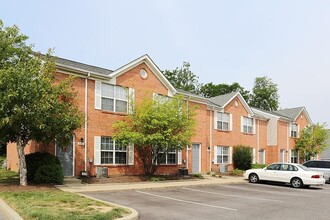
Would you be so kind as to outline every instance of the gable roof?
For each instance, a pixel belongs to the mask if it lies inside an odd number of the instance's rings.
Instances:
[[[101,74],[105,76],[107,76],[113,72],[112,70],[95,66],[82,63],[66,59],[58,57],[56,57],[55,60],[56,65],[60,67],[66,67],[72,69],[89,72],[92,73]]]
[[[109,74],[109,77],[113,79],[114,80],[119,76],[123,74],[130,69],[142,63],[145,63],[151,70],[161,82],[170,92],[172,95],[176,93],[177,91],[174,87],[167,79],[163,74],[162,72],[149,56],[146,54],[142,56],[119,68]]]
[[[235,97],[239,98],[239,99],[243,106],[249,114],[251,116],[255,115],[254,114],[254,113],[246,102],[242,95],[241,96],[240,92],[232,92],[227,94],[226,94],[210,98],[209,101],[214,104],[222,107],[223,108],[231,102]]]
[[[309,123],[312,123],[312,121],[305,107],[298,107],[294,108],[289,108],[275,111],[275,113],[276,113],[283,116],[287,117],[295,121],[302,112],[304,112]]]
[[[264,117],[265,117],[269,119],[272,117],[276,117],[275,118],[287,121],[292,121],[292,119],[285,116],[284,116],[272,111],[269,111],[254,107],[251,107],[252,111],[256,114],[261,115]]]

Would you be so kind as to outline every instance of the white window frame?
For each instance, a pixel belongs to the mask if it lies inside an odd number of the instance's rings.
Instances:
[[[295,123],[290,123],[290,137],[294,138],[298,138],[299,136],[299,125]]]
[[[228,113],[221,112],[217,112],[217,121],[216,119],[217,126],[216,124],[217,130],[227,131],[230,131],[230,116],[232,116]],[[225,126],[226,124],[226,128]]]
[[[178,162],[180,158],[179,159],[179,155],[178,150],[174,149],[169,149],[165,154],[165,163],[159,163],[159,165],[176,165],[180,163]],[[175,158],[175,162],[173,163],[169,163],[169,159],[168,155],[176,155],[174,156]],[[161,151],[157,154],[164,154],[164,151]],[[182,161],[182,158],[181,159]],[[158,161],[157,162],[158,164]]]
[[[121,144],[117,141],[113,140],[112,137],[108,136],[101,136],[100,143],[100,164],[105,165],[127,165],[128,163],[128,147],[126,146],[121,146]],[[112,153],[112,163],[106,163],[102,162],[102,153],[105,152]],[[116,163],[116,153],[126,153],[126,156],[125,163]],[[104,143],[105,138],[106,139],[109,139],[109,143]],[[109,149],[101,149],[106,147],[104,147],[104,146],[108,145],[109,144],[108,148],[111,148]]]
[[[290,150],[290,163],[295,163],[299,163],[299,155],[298,151],[294,150]],[[296,162],[295,161],[296,159]]]
[[[109,84],[105,83],[101,83],[100,86],[100,100],[101,98],[100,108],[105,111],[115,112],[127,114],[129,110],[129,102],[128,95],[129,97],[129,92],[128,88],[116,85]],[[104,99],[112,100],[113,102],[113,109],[106,109],[103,107]],[[119,111],[117,108],[117,102],[126,102],[126,111]],[[109,87],[113,89],[107,92],[110,94],[105,94],[106,92],[104,89],[105,87]],[[125,92],[123,95],[122,91],[126,91]],[[124,95],[125,97],[125,98],[123,97]]]
[[[215,146],[217,147],[216,154],[217,163],[220,164],[229,164],[230,162],[230,147],[228,146]],[[225,163],[224,158],[227,157],[227,161]],[[225,151],[226,149],[227,153],[225,153]]]
[[[280,149],[279,152],[279,162],[285,162],[285,150],[284,149]]]
[[[241,128],[243,133],[250,134],[254,134],[254,119],[249,117],[242,116],[242,126]],[[251,124],[248,123],[251,122]]]

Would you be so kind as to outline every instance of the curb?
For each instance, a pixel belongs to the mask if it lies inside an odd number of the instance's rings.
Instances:
[[[2,215],[4,216],[6,220],[23,220],[19,214],[8,205],[1,199],[0,200],[0,210]]]
[[[135,209],[128,207],[113,203],[112,203],[102,200],[97,199],[80,193],[76,193],[79,195],[87,198],[92,199],[96,201],[108,204],[112,206],[118,207],[120,208],[127,209],[132,213],[124,217],[118,219],[121,220],[137,220],[139,219],[139,215],[137,211]]]

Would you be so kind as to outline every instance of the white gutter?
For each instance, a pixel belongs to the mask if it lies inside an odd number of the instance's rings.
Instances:
[[[84,138],[85,156],[85,169],[83,170],[87,171],[87,148],[88,144],[87,136],[88,120],[88,80],[90,76],[90,74],[89,72],[85,79],[85,109],[85,125],[84,134]]]
[[[209,140],[210,148],[209,154],[210,166],[210,173],[212,170],[212,112],[214,111],[210,110],[210,142]]]
[[[257,149],[256,158],[257,160],[255,161],[259,161],[259,156],[260,142],[260,120],[258,120],[258,125],[257,123],[258,128],[257,139]]]

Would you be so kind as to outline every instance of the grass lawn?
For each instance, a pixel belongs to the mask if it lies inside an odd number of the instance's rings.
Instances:
[[[76,194],[61,191],[49,185],[47,186],[31,186],[23,187],[18,185],[19,183],[18,174],[14,172],[0,169],[0,198],[4,200],[7,204],[17,211],[22,218],[26,220],[40,220],[44,219],[51,220],[59,220],[57,219],[69,220],[82,219],[80,220],[94,219],[98,220],[105,219],[116,219],[129,214],[129,211],[123,209],[110,206],[110,205],[89,199]]]

